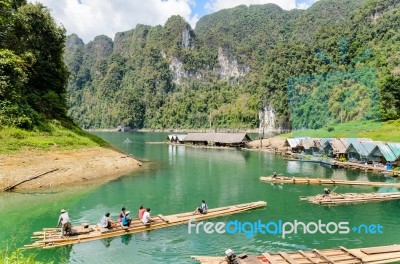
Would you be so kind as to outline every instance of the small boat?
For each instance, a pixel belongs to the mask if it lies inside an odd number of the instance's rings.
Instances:
[[[307,184],[330,185],[353,185],[364,186],[385,187],[400,187],[400,182],[377,182],[355,181],[350,181],[342,180],[328,179],[312,178],[300,177],[270,176],[268,177],[260,177],[260,181],[267,182],[276,183],[280,183],[303,184]]]
[[[197,221],[235,214],[254,209],[264,207],[268,204],[264,201],[254,202],[217,208],[209,209],[206,214],[194,214],[191,212],[164,216],[160,214],[151,218],[155,220],[149,225],[144,225],[139,218],[133,218],[129,227],[124,227],[120,226],[108,229],[100,226],[99,224],[95,225],[90,225],[86,223],[83,223],[79,226],[73,226],[72,229],[71,235],[63,236],[61,228],[43,228],[43,230],[38,232],[34,232],[32,239],[36,241],[31,244],[24,246],[24,249],[35,248],[51,248],[85,242],[112,237],[141,232],[149,230],[158,229],[183,224],[187,223],[190,221]]]
[[[332,193],[327,195],[321,194],[314,196],[304,196],[300,197],[300,200],[305,200],[310,203],[324,205],[332,205],[345,204],[362,203],[369,202],[384,201],[389,200],[400,199],[400,192],[392,192],[390,193],[342,193],[344,194]]]
[[[245,252],[239,255],[230,254],[230,262],[228,261],[228,257],[192,256],[192,258],[204,264],[226,264],[231,263],[246,264],[260,264],[264,263],[277,264],[282,264],[286,263],[295,264],[334,263],[335,264],[366,263],[370,264],[387,263],[395,263],[400,261],[400,245],[391,245],[389,246],[384,246],[364,248],[359,248],[349,249],[342,247],[332,249],[314,250],[305,251],[299,250],[295,252],[261,253],[263,254],[260,256],[247,255]]]

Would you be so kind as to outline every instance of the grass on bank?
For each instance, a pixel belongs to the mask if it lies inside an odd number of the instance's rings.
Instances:
[[[44,123],[43,123],[31,130],[26,130],[14,127],[0,127],[0,154],[5,154],[14,153],[26,149],[35,149],[47,151],[48,150],[70,150],[88,147],[95,147],[99,146],[112,148],[109,144],[100,138],[83,130],[74,124],[69,122],[62,122],[54,120]]]
[[[338,124],[334,126],[331,126],[315,130],[303,130],[293,131],[289,133],[280,136],[287,137],[301,137],[330,138],[370,138],[376,141],[393,142],[400,142],[400,119],[383,122],[371,121],[355,121],[347,123]]]

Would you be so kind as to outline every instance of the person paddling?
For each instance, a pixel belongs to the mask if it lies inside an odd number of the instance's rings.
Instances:
[[[71,230],[71,224],[70,219],[68,213],[65,209],[62,209],[59,217],[57,227],[62,227],[62,235],[66,235],[70,234]]]

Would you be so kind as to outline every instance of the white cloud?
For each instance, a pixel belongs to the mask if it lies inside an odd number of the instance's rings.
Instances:
[[[53,17],[66,28],[68,34],[77,33],[86,43],[98,35],[104,34],[112,38],[114,37],[115,33],[132,29],[139,23],[149,25],[163,25],[170,16],[175,15],[180,15],[193,25],[198,21],[198,15],[192,15],[191,6],[195,4],[192,0],[132,0],[128,1],[122,0],[113,0],[109,1],[99,0],[27,0],[30,2],[41,2],[50,9]]]
[[[228,0],[212,0],[208,2],[207,2],[205,6],[205,7],[209,12],[213,12],[221,10],[221,9],[230,8],[240,5],[247,5],[247,6],[251,5],[262,4],[273,3],[278,5],[282,8],[288,10],[290,10],[296,8],[296,0],[234,0],[236,1]]]
[[[300,9],[306,9],[310,7],[316,2],[319,0],[304,0],[302,1],[300,3],[300,0],[297,4],[297,8]]]

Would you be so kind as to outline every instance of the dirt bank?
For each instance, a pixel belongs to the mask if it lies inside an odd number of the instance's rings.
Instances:
[[[280,137],[274,137],[270,138],[261,140],[255,140],[249,143],[250,148],[253,149],[257,149],[274,152],[280,152],[284,153],[286,152],[286,148],[284,144],[285,144],[286,138]]]
[[[38,178],[22,184],[17,187],[19,189],[31,189],[55,187],[80,183],[92,180],[102,180],[107,181],[118,177],[138,169],[142,163],[129,156],[123,154],[111,149],[97,147],[85,149],[66,151],[54,151],[46,152],[34,150],[28,150],[23,153],[7,155],[0,155],[0,192],[6,187],[12,185],[36,175],[38,175],[55,169],[59,170],[47,174]]]

